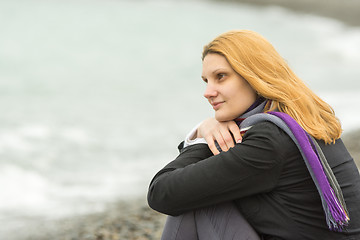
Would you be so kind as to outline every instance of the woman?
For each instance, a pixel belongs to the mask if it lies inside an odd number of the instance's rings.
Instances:
[[[360,239],[360,179],[358,169],[341,140],[341,126],[331,107],[312,92],[292,71],[284,60],[267,40],[255,32],[245,30],[225,32],[204,47],[202,79],[207,85],[204,95],[215,111],[215,118],[205,120],[190,133],[183,144],[179,145],[180,155],[156,174],[149,187],[148,200],[150,207],[169,216],[163,234],[163,239],[327,239]]]

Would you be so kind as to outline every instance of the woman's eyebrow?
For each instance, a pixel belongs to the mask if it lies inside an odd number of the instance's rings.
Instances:
[[[213,74],[217,74],[219,72],[228,70],[225,68],[221,67],[216,69],[211,73]]]
[[[216,75],[218,72],[225,71],[228,69],[222,67],[220,67],[216,69],[211,72],[210,75]],[[205,78],[207,78],[203,75],[200,77]]]

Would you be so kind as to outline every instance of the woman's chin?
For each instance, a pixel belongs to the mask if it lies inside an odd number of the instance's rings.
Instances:
[[[215,113],[215,119],[220,122],[230,121],[234,119],[235,119],[235,117],[223,115],[224,114],[219,114]]]

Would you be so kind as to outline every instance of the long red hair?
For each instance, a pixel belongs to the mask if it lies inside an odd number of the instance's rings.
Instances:
[[[325,102],[312,91],[306,85],[290,68],[287,63],[267,40],[259,34],[255,32],[247,30],[237,30],[224,33],[217,37],[204,47],[202,59],[209,53],[215,53],[220,54],[225,57],[234,70],[246,80],[258,94],[268,99],[274,100],[272,110],[276,109],[289,115],[297,121],[309,134],[318,139],[322,139],[327,143],[332,143],[341,136],[342,131],[340,122],[335,115],[334,111],[330,105]]]

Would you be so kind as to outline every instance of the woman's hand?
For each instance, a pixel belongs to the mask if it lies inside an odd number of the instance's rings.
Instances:
[[[230,150],[228,149],[235,146],[234,139],[236,143],[243,141],[241,135],[240,130],[236,123],[233,121],[218,122],[215,118],[210,118],[203,121],[197,130],[197,138],[204,138],[208,144],[209,147],[215,156],[220,153],[216,147],[215,142],[216,140],[222,150],[225,151]]]

